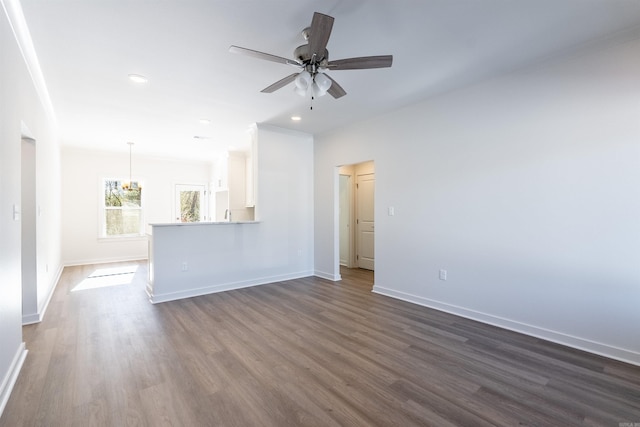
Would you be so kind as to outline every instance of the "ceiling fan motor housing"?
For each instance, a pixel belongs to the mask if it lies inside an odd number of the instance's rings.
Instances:
[[[305,44],[297,47],[294,51],[294,58],[298,61],[303,65],[307,65],[311,63],[311,56],[309,44]],[[315,62],[318,67],[327,68],[329,54],[327,49],[324,49],[324,53],[321,58],[316,58]]]

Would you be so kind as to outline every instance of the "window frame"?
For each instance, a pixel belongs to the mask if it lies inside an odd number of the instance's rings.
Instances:
[[[115,181],[121,183],[129,182],[129,178],[106,176],[99,179],[99,187],[98,208],[99,212],[98,219],[98,240],[122,240],[143,238],[145,235],[145,198],[146,191],[141,191],[140,203],[140,207],[109,207],[105,205],[105,190],[107,181]],[[138,233],[132,233],[112,235],[107,235],[107,210],[119,210],[140,211],[140,215]],[[130,180],[139,185],[143,189],[145,188],[144,181],[135,177]]]

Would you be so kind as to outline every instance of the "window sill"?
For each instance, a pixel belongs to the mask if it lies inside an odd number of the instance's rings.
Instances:
[[[98,237],[98,242],[117,242],[138,241],[143,241],[147,240],[147,236],[143,234],[139,235],[116,236],[106,237]]]

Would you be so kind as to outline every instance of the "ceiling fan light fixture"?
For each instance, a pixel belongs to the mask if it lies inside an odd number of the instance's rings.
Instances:
[[[310,73],[306,70],[299,73],[295,80],[295,83],[296,87],[305,91],[307,90],[312,81],[312,77]]]
[[[294,92],[303,97],[306,96],[307,90],[306,88],[304,89],[301,88],[296,85],[294,88]]]
[[[324,96],[327,92],[327,91],[322,89],[318,84],[319,83],[314,82],[312,85],[312,90],[314,98],[315,97],[319,97]]]
[[[314,79],[315,82],[321,91],[325,94],[331,86],[332,82],[332,80],[323,73],[317,73]]]

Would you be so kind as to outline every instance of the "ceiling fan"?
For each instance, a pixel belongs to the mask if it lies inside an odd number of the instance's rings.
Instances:
[[[294,51],[294,60],[254,50],[232,45],[229,49],[230,52],[241,54],[256,58],[294,66],[302,70],[286,77],[272,84],[260,92],[271,93],[293,82],[296,86],[295,91],[303,97],[311,88],[313,96],[321,96],[328,93],[336,99],[346,95],[346,91],[324,71],[382,68],[391,67],[393,59],[392,55],[357,57],[330,61],[328,52],[326,48],[335,18],[321,13],[315,12],[310,26],[302,30],[302,35],[308,43],[297,47]]]

